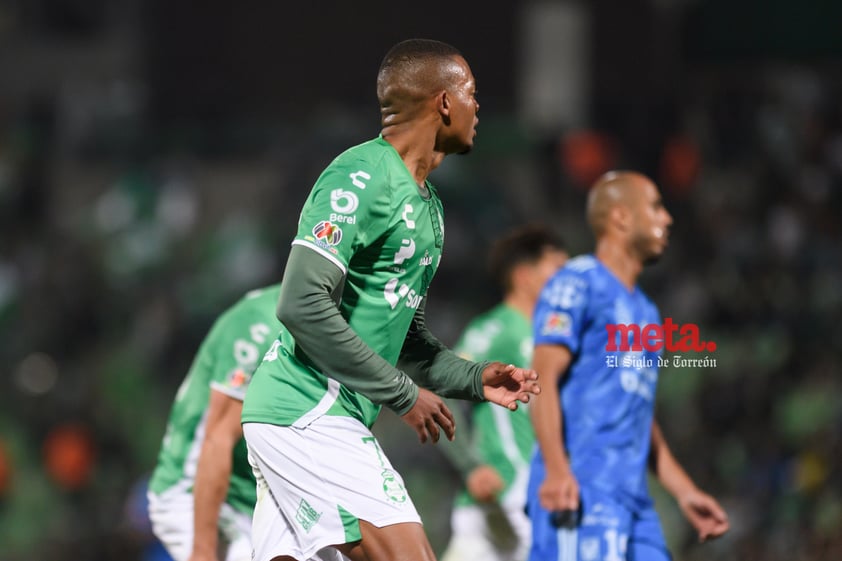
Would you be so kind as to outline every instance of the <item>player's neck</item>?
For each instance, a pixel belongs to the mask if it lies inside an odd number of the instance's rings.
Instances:
[[[408,170],[419,186],[423,186],[428,176],[444,159],[444,153],[435,151],[435,131],[417,125],[409,122],[384,126],[381,132],[382,137],[393,146],[403,161]]]
[[[642,265],[638,259],[628,250],[614,240],[606,239],[602,239],[597,242],[595,254],[597,259],[605,265],[629,291],[634,290],[638,277],[642,270]]]
[[[536,303],[535,299],[530,297],[525,294],[513,291],[504,296],[503,302],[505,305],[521,313],[526,319],[531,320],[533,309]]]

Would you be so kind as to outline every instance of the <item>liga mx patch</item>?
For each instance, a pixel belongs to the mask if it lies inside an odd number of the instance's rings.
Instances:
[[[541,328],[541,334],[544,335],[571,336],[572,332],[572,318],[567,312],[553,312],[548,314]]]
[[[237,389],[241,388],[247,385],[251,378],[251,375],[247,373],[241,368],[237,368],[230,373],[229,373],[226,379],[226,385],[232,388]]]
[[[322,220],[313,227],[312,232],[316,239],[328,245],[333,246],[339,244],[342,238],[342,229],[338,226],[327,220]]]

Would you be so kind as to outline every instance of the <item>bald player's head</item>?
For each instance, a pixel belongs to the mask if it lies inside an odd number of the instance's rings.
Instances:
[[[593,185],[590,190],[587,203],[587,220],[597,240],[608,239],[625,244],[636,253],[642,262],[652,261],[660,255],[666,246],[669,226],[672,222],[672,218],[664,207],[659,192],[652,180],[640,173],[632,171],[611,171],[600,177]]]
[[[426,39],[410,39],[400,42],[391,48],[382,61],[377,78],[377,92],[378,100],[383,111],[404,111],[411,106],[448,87],[461,74],[462,68],[457,61],[463,56],[457,49],[443,42]]]
[[[621,207],[629,210],[633,205],[635,197],[639,196],[642,184],[652,182],[640,173],[629,171],[609,171],[600,177],[591,187],[587,202],[587,220],[596,237],[599,237],[605,233],[611,219],[612,210]]]

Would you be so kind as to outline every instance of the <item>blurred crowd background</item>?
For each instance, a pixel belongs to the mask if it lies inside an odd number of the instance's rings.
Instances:
[[[144,503],[145,480],[154,464],[172,398],[200,342],[216,316],[246,290],[280,280],[300,207],[319,171],[339,152],[380,132],[374,82],[381,57],[394,42],[414,36],[444,39],[464,51],[478,80],[481,109],[476,148],[470,156],[449,158],[433,175],[445,205],[447,252],[428,298],[428,323],[441,340],[453,344],[467,320],[500,297],[483,268],[489,241],[510,226],[538,220],[557,227],[574,255],[592,249],[582,213],[588,184],[611,167],[640,169],[658,181],[675,222],[667,255],[640,282],[667,318],[699,325],[703,335],[717,343],[715,367],[662,369],[657,412],[674,451],[700,485],[720,499],[732,518],[732,531],[720,541],[700,546],[671,499],[652,483],[675,560],[842,560],[842,4],[829,0],[632,0],[460,2],[406,6],[392,2],[173,2],[169,0],[1,0],[0,8],[0,364],[0,561],[48,560],[166,559],[149,532]],[[390,456],[407,481],[438,552],[447,541],[450,502],[459,480],[431,445],[420,446],[394,415],[386,411],[375,428]]]

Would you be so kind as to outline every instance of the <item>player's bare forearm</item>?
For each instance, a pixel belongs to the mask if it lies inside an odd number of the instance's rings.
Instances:
[[[536,436],[536,440],[540,449],[548,473],[556,473],[569,470],[569,463],[564,450],[562,423],[558,393],[548,391],[534,399],[530,408],[530,416]]]
[[[558,391],[558,385],[561,378],[566,372],[572,357],[568,349],[558,345],[538,345],[534,352],[532,366],[537,371],[548,391],[543,392],[535,398],[531,406],[530,413],[537,440],[546,468],[546,476],[538,491],[539,498],[542,508],[551,511],[572,511],[578,509],[579,501],[579,490],[578,483],[572,472],[565,450],[563,435],[563,419]]]
[[[564,451],[564,443],[562,425],[561,405],[557,389],[559,381],[569,365],[570,355],[566,348],[549,345],[536,346],[531,367],[538,373],[543,386],[548,389],[534,398],[530,407],[530,415],[537,439],[548,473],[570,470],[567,457]]]
[[[232,466],[231,453],[233,447],[229,447],[212,438],[206,438],[203,444],[197,469],[196,480],[194,488],[194,542],[193,547],[194,555],[215,556],[217,551],[218,521],[220,509],[227,493]]]
[[[715,498],[700,490],[672,454],[657,422],[653,420],[651,437],[650,464],[653,471],[665,489],[673,495],[678,503],[684,515],[698,532],[699,541],[703,541],[723,535],[729,528],[729,521],[727,515]]]
[[[667,444],[663,434],[657,421],[653,420],[651,428],[650,461],[650,467],[652,471],[666,490],[676,498],[696,488],[692,480],[673,455]]]
[[[242,402],[216,391],[211,391],[204,438],[198,462],[193,492],[194,498],[194,538],[192,559],[215,559],[218,543],[218,528],[219,512],[227,494],[232,468],[232,456],[234,447],[242,434],[240,419],[242,411]]]

